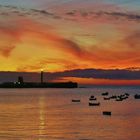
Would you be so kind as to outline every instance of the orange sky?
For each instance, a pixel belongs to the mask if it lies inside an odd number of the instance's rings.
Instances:
[[[63,5],[59,6],[56,8],[48,12],[47,10],[40,10],[44,6],[37,8],[23,8],[1,6],[0,13],[1,14],[0,19],[0,66],[0,71],[24,71],[29,72],[34,71],[36,72],[43,68],[45,72],[46,71],[53,72],[77,69],[95,68],[108,69],[123,69],[131,67],[136,68],[140,67],[139,60],[140,62],[140,29],[139,22],[140,24],[140,19],[135,16],[140,13],[134,11],[130,11],[126,12],[127,9],[120,7],[115,4],[111,6],[108,4],[99,3],[94,7],[90,8],[88,4],[87,7],[79,9],[75,7],[64,5],[66,7],[62,10]],[[95,79],[91,80],[87,79],[76,79],[81,83],[85,81],[92,83],[102,83],[99,79],[95,82]],[[140,79],[136,81],[130,81],[133,83],[140,83]],[[104,8],[101,13],[99,6]],[[125,80],[121,83],[126,83],[130,82]],[[111,82],[105,81],[109,83]]]

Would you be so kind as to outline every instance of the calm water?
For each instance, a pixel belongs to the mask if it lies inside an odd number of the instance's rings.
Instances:
[[[0,89],[0,140],[139,140],[140,136],[140,100],[135,100],[133,96],[136,93],[140,93],[140,88],[92,88],[86,89],[11,89]],[[109,91],[111,95],[114,94],[121,94],[127,92],[131,94],[130,98],[122,102],[110,101],[104,101],[100,93],[105,91]],[[101,107],[88,107],[88,99],[90,95],[95,95],[101,103]],[[102,111],[106,111],[107,110],[112,111],[112,117],[102,115]],[[70,99],[81,99],[81,103],[72,103]]]

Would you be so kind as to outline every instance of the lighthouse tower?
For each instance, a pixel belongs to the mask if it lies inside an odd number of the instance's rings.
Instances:
[[[44,81],[43,82],[44,79],[44,73],[42,69],[41,72],[41,85]]]

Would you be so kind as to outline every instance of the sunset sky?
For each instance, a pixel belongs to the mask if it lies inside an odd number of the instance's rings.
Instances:
[[[42,69],[47,72],[64,73],[64,71],[73,72],[74,74],[70,76],[61,77],[54,79],[59,81],[72,80],[80,83],[95,84],[117,84],[140,85],[140,0],[0,0],[0,71],[25,72],[38,72]],[[102,75],[107,72],[107,76],[91,76],[101,71]],[[92,75],[89,76],[90,70],[92,70]],[[85,75],[80,75],[83,71]],[[80,70],[80,74],[76,71]],[[119,74],[121,70],[123,73]],[[128,77],[134,74],[134,76]]]

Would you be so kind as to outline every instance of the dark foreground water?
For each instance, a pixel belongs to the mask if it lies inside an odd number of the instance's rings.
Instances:
[[[133,96],[136,93],[140,93],[140,88],[101,88],[69,89],[0,89],[0,140],[140,140],[140,100],[135,100]],[[121,102],[117,102],[113,100],[109,101],[104,101],[101,95],[102,91],[109,91],[111,95],[114,94],[121,94],[127,92],[131,94],[129,99]],[[90,95],[95,95],[101,103],[101,106],[97,107],[88,107],[88,99]],[[102,115],[102,111],[107,111],[105,110],[112,111],[112,117]],[[71,100],[74,99],[81,99],[81,103],[72,103]]]

